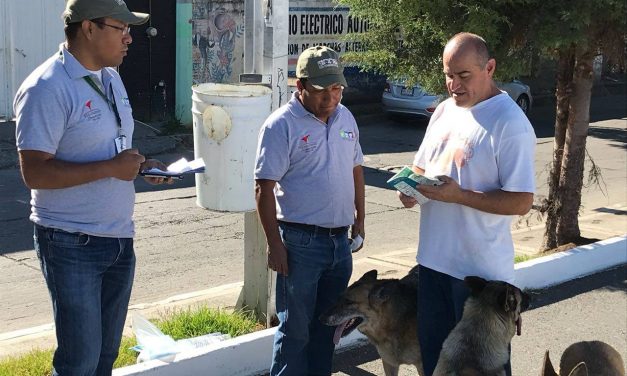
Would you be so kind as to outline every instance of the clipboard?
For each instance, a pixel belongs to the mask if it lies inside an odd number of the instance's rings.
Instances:
[[[179,173],[173,173],[165,172],[161,173],[153,171],[149,172],[143,171],[139,171],[138,175],[145,177],[170,178],[178,180],[182,180],[184,177],[184,175]]]

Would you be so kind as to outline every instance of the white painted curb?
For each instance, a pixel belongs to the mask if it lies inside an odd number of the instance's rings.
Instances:
[[[627,235],[611,238],[587,245],[581,246],[562,252],[529,260],[515,265],[515,283],[519,288],[528,289],[537,289],[549,287],[619,265],[627,263]]]
[[[155,360],[131,366],[120,368],[113,370],[112,376],[164,376],[181,375],[197,376],[202,375],[221,376],[247,376],[263,374],[269,370],[272,354],[273,341],[276,327],[240,336],[193,351],[177,355],[176,359],[170,363]],[[336,351],[342,351],[360,344],[368,339],[356,330],[341,340],[336,347]]]
[[[113,371],[113,376],[130,376],[134,375],[149,376],[196,376],[200,375],[225,376],[247,376],[263,374],[269,369],[271,360],[273,339],[276,328],[272,328],[227,340],[192,352],[179,354],[172,363],[153,361],[117,369]],[[536,289],[548,287],[619,265],[627,263],[627,235],[623,235],[555,254],[526,261],[515,265],[515,284],[521,288]],[[367,340],[365,336],[357,331],[353,331],[350,335],[342,339],[336,349],[343,350],[358,345]]]

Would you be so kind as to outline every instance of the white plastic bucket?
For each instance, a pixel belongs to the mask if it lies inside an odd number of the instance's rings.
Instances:
[[[204,208],[223,211],[249,211],[255,209],[254,186],[254,163],[259,130],[270,113],[272,90],[264,86],[206,83],[192,86],[192,111],[195,158],[202,157],[206,166],[204,174],[196,174],[196,182],[197,204]]]

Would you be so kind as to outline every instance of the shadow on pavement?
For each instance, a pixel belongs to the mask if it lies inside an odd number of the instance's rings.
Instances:
[[[627,149],[627,131],[625,128],[621,129],[617,128],[599,127],[593,126],[589,128],[588,133],[589,136],[605,140],[609,140],[614,141],[621,144],[619,145],[609,145],[612,147],[618,147],[623,149]],[[626,123],[627,126],[627,120]]]
[[[428,122],[424,119],[412,117],[408,117],[389,119],[383,114],[377,114],[365,119],[358,116],[357,121],[359,126],[360,134],[360,142],[364,155],[369,155],[385,153],[389,153],[416,152],[424,136]]]
[[[531,303],[530,310],[559,302],[573,297],[577,295],[599,289],[605,289],[613,291],[620,291],[627,295],[627,265],[623,265],[616,268],[581,278],[561,284],[559,286],[541,290],[534,290],[529,292],[531,296]]]
[[[368,345],[348,350],[338,354],[334,358],[333,373],[341,372],[347,375],[356,376],[376,376],[377,374],[358,368],[362,365],[374,361],[381,362],[379,355],[372,344],[368,343]]]
[[[372,186],[380,188],[392,190],[392,188],[386,183],[395,173],[382,170],[363,166],[365,181],[366,186]]]

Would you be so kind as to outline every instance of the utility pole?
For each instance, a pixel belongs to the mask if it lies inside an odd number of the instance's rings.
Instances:
[[[289,95],[287,87],[288,43],[288,26],[289,0],[245,0],[245,25],[244,70],[246,74],[242,74],[239,81],[266,85],[272,89],[272,112],[289,100]],[[238,306],[253,310],[260,321],[264,321],[269,327],[275,313],[274,296],[274,288],[277,274],[267,267],[266,246],[266,238],[260,221],[256,211],[245,212],[244,247],[245,251],[244,276],[244,285],[240,301]]]

